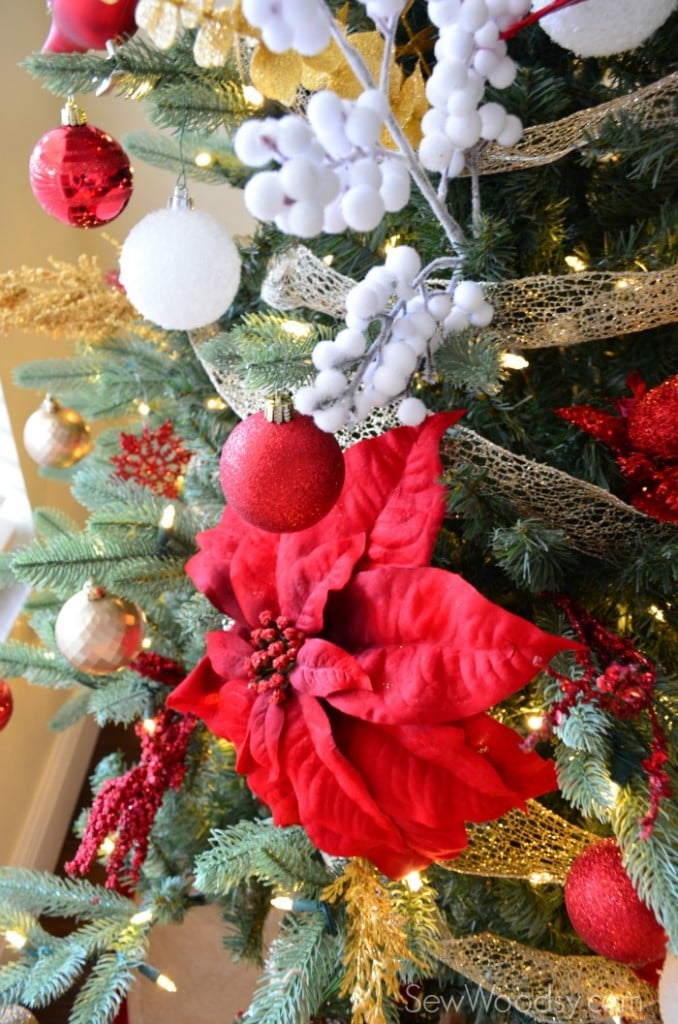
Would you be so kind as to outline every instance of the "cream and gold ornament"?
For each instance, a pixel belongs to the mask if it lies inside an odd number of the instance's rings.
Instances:
[[[643,4],[635,0],[588,0],[584,3],[575,3],[554,11],[542,18],[540,24],[552,40],[564,48],[584,57],[612,55],[636,48],[666,21],[676,8],[676,0],[644,0]],[[539,10],[550,4],[551,0],[533,0],[532,9]]]
[[[658,989],[658,995],[662,1024],[678,1024],[678,956],[669,950],[660,973]]]
[[[26,1008],[18,1004],[6,1005],[0,1008],[0,1024],[38,1024],[37,1018]]]
[[[140,651],[145,629],[145,617],[139,606],[134,603],[109,594],[101,587],[89,582],[78,592],[66,601],[58,615],[55,627],[55,638],[58,649],[65,659],[78,671],[98,675],[113,673],[127,666]]]
[[[82,459],[91,449],[90,429],[78,411],[63,406],[53,397],[48,395],[39,408],[29,417],[24,426],[23,441],[28,455],[40,466],[53,469],[67,469]]]

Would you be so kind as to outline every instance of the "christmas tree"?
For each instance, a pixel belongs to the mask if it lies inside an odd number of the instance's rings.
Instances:
[[[73,227],[109,224],[130,198],[130,158],[167,169],[169,203],[141,220],[121,244],[119,276],[105,275],[94,259],[9,271],[0,276],[2,327],[31,327],[73,339],[73,356],[19,366],[15,384],[49,396],[26,427],[26,445],[45,471],[62,476],[88,514],[82,529],[56,509],[36,510],[36,539],[3,560],[3,578],[28,585],[33,644],[10,640],[0,647],[2,675],[73,691],[54,725],[64,730],[86,715],[131,728],[140,740],[136,763],[112,755],[96,767],[77,853],[58,876],[15,868],[0,871],[0,926],[19,950],[0,970],[0,1005],[39,1009],[72,990],[72,1024],[115,1021],[136,977],[167,983],[147,952],[152,930],[211,902],[220,908],[230,954],[261,965],[261,978],[245,1019],[255,1024],[319,1021],[631,1022],[675,1024],[678,999],[678,798],[674,720],[678,702],[675,595],[678,509],[675,224],[675,4],[608,0],[506,0],[369,0],[365,3],[159,0],[105,6],[55,0],[46,48],[26,59],[27,70],[64,101],[64,125],[43,137],[31,157],[31,186],[46,211]],[[116,141],[86,124],[75,95],[106,91],[144,103],[153,129]],[[193,180],[240,187],[258,228],[245,240],[190,203]],[[285,914],[270,946],[262,939],[272,904]],[[73,920],[65,936],[49,930],[53,916]]]

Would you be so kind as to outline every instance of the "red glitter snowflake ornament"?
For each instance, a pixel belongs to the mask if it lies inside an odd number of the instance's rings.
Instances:
[[[168,420],[154,431],[148,425],[144,426],[141,435],[135,435],[122,432],[120,438],[123,454],[111,456],[111,460],[121,478],[125,480],[131,479],[160,495],[169,499],[177,499],[180,495],[179,485],[184,469],[191,458],[191,453],[184,448],[181,440],[174,435],[172,422]]]

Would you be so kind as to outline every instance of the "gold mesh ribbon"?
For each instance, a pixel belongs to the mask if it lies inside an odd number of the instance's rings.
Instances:
[[[607,549],[627,550],[661,534],[663,529],[661,525],[608,492],[556,469],[536,462],[498,446],[467,428],[458,427],[444,437],[441,449],[445,465],[453,472],[455,466],[471,465],[481,471],[477,484],[477,491],[491,495],[498,495],[509,503],[519,518],[534,517],[554,529],[560,529],[570,544],[584,554],[599,555]]]
[[[496,821],[468,828],[468,847],[457,857],[443,865],[451,871],[487,877],[525,879],[535,884],[563,884],[571,863],[595,837],[586,831],[564,820],[535,801],[528,801],[528,813],[515,809]]]
[[[675,99],[678,92],[678,73],[673,73],[642,89],[597,106],[580,111],[554,122],[528,127],[519,142],[509,150],[494,144],[485,149],[480,156],[479,169],[481,174],[520,170],[554,162],[576,149],[584,148],[608,118],[628,116],[636,119],[646,128],[658,129],[667,128],[676,123]]]
[[[496,310],[491,328],[499,333],[508,348],[535,348],[570,345],[625,334],[675,322],[678,312],[678,266],[663,270],[640,272],[585,272],[554,276],[542,275],[486,285],[485,290]],[[345,316],[345,296],[355,282],[326,265],[305,247],[298,246],[273,259],[262,288],[262,298],[272,307],[283,310],[305,307],[339,318]]]
[[[540,1024],[563,1024],[568,1021],[584,1024],[612,1024],[622,1019],[628,1024],[661,1024],[655,988],[637,979],[628,967],[596,956],[561,956],[534,948],[488,933],[451,940],[445,945],[441,961],[490,993],[497,1001],[497,1008],[508,1010],[509,1006],[521,1011]]]

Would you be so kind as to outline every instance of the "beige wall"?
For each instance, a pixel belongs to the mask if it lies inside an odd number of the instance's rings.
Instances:
[[[99,253],[104,268],[112,264],[110,247],[96,230],[87,232],[67,227],[44,213],[33,197],[28,180],[27,164],[32,149],[40,135],[59,124],[62,101],[50,94],[17,65],[28,53],[40,49],[48,29],[45,0],[6,4],[4,23],[0,38],[0,62],[3,100],[0,109],[0,138],[3,142],[0,163],[0,272],[22,265],[43,266],[48,256],[73,261],[80,252]],[[29,819],[36,814],[44,818],[51,808],[56,821],[67,827],[72,790],[93,736],[59,738],[47,732],[47,723],[63,698],[53,690],[27,686],[23,681],[11,681],[16,707],[10,723],[0,735],[0,777],[3,781],[0,803],[0,864],[33,857],[37,866],[48,867],[60,844],[59,836],[42,840]],[[70,345],[47,337],[20,333],[0,338],[0,374],[31,503],[59,507],[76,517],[80,514],[66,486],[40,477],[34,464],[23,454],[21,435],[26,418],[40,404],[41,396],[14,387],[11,382],[12,368],[24,361],[70,354]],[[126,211],[105,230],[121,242],[132,226],[151,210],[164,205],[175,183],[171,175],[141,165],[135,168],[135,191]],[[91,123],[119,138],[127,131],[147,127],[142,108],[110,97],[79,97]],[[251,225],[238,192],[229,189],[198,186],[191,189],[197,206],[214,214],[233,234],[246,234]]]

